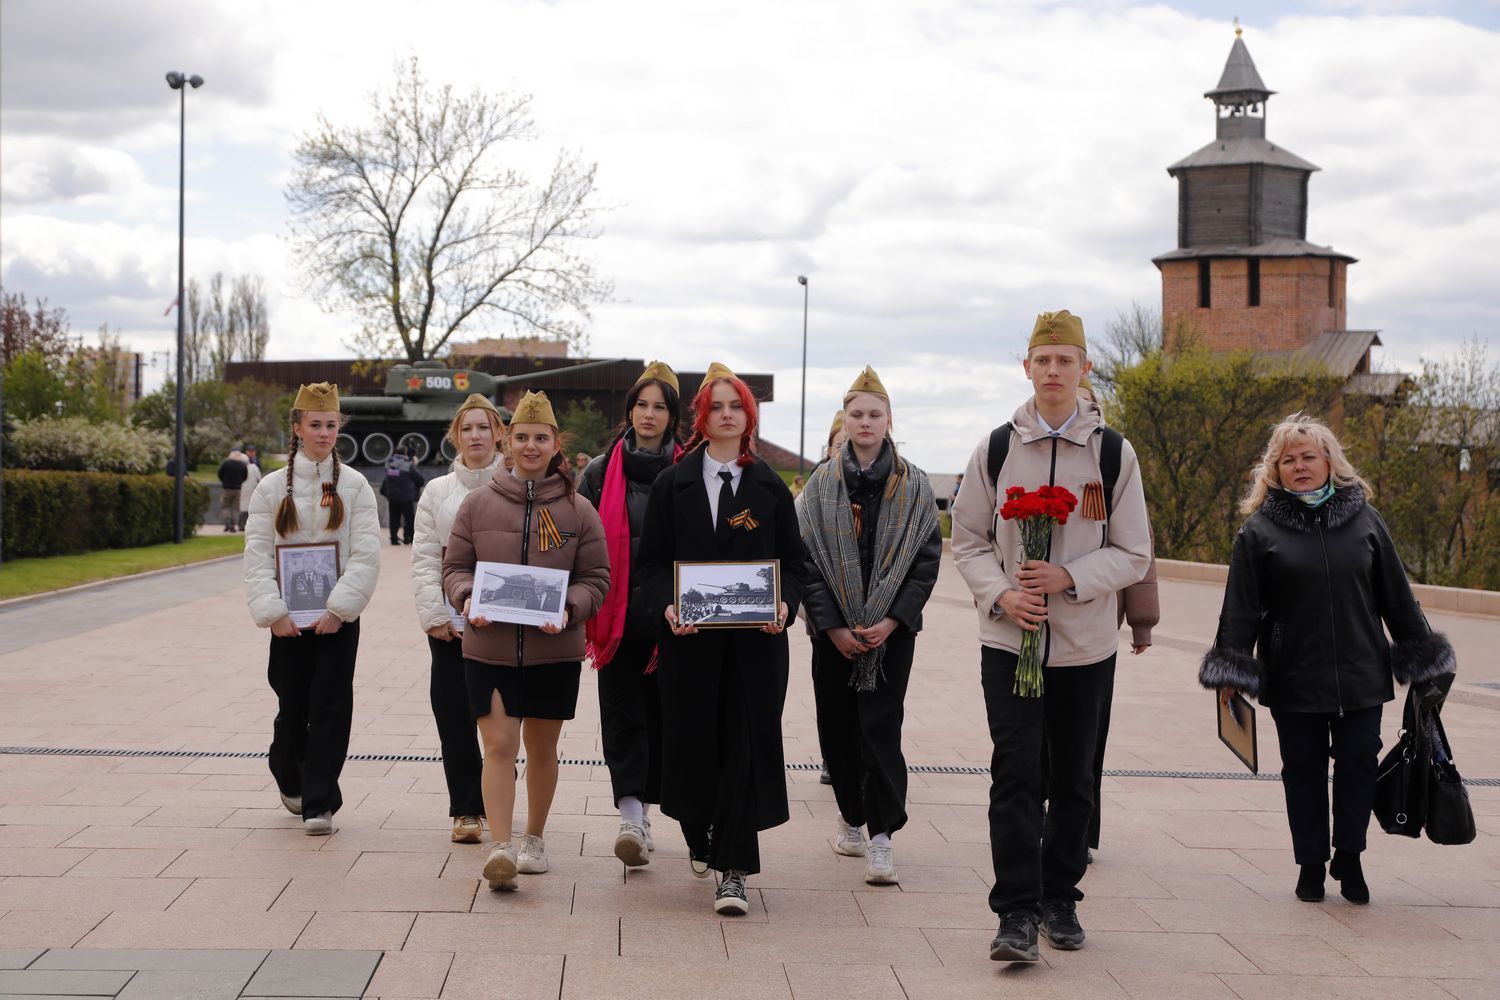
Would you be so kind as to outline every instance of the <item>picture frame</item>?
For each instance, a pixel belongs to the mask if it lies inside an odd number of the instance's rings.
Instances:
[[[475,564],[473,590],[471,594],[468,621],[481,616],[489,621],[532,626],[551,625],[562,628],[569,574],[566,570],[527,565],[480,561]]]
[[[281,596],[288,609],[288,616],[301,631],[311,629],[326,611],[327,598],[338,581],[341,570],[339,547],[336,542],[317,543],[279,544],[275,546],[276,577]]]
[[[757,628],[778,622],[781,599],[779,560],[674,562],[674,601],[680,624],[701,628]]]
[[[1219,738],[1253,774],[1258,774],[1258,741],[1256,709],[1244,695],[1237,692],[1227,700],[1215,694]]]

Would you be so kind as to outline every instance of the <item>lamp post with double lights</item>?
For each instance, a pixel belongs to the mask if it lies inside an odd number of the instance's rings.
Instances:
[[[185,179],[185,99],[188,88],[197,89],[205,81],[198,75],[186,76],[177,70],[166,73],[166,80],[171,88],[180,91],[179,197],[178,286],[177,301],[177,341],[176,354],[174,468],[175,474],[174,523],[174,541],[179,544],[185,541],[185,445],[184,430],[185,376],[184,353],[185,332],[184,309]]]

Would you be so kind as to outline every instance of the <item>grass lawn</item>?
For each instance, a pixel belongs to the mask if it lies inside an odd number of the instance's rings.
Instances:
[[[181,545],[171,543],[128,549],[103,550],[84,554],[7,560],[0,567],[0,599],[9,599],[152,570],[188,564],[243,552],[243,534],[223,534],[211,526],[209,534],[191,538]]]

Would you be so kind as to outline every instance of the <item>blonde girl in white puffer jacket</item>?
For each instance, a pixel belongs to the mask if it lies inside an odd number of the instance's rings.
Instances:
[[[478,844],[482,841],[484,808],[480,782],[483,763],[476,737],[476,726],[468,700],[460,635],[454,626],[463,620],[448,603],[442,588],[442,558],[457,511],[470,492],[490,481],[500,463],[504,429],[499,411],[485,396],[472,393],[456,413],[446,435],[459,453],[448,474],[432,480],[423,491],[416,510],[412,562],[414,595],[420,627],[427,633],[431,657],[430,701],[440,741],[442,760],[449,795],[453,842]]]
[[[347,753],[353,709],[353,680],[361,614],[373,594],[379,570],[379,524],[374,492],[361,474],[343,471],[334,449],[340,425],[337,388],[327,382],[301,386],[291,413],[291,446],[286,468],[266,474],[252,496],[246,528],[244,575],[249,611],[256,625],[271,630],[268,679],[279,700],[268,761],[285,809],[303,818],[304,832],[311,836],[333,833],[332,816],[343,804],[338,781]],[[338,545],[338,578],[325,597],[325,611],[312,627],[301,631],[292,621],[277,578],[277,546],[330,542]]]

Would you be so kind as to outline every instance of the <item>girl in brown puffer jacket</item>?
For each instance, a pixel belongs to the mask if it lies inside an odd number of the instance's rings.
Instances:
[[[607,543],[595,508],[575,493],[560,447],[556,418],[544,393],[528,393],[517,407],[509,432],[514,471],[498,468],[489,484],[473,491],[459,507],[443,559],[443,589],[449,601],[469,622],[462,639],[466,684],[484,748],[481,787],[493,844],[483,871],[491,889],[515,887],[516,873],[539,874],[549,869],[542,836],[558,778],[557,746],[563,722],[574,715],[585,648],[584,623],[598,612],[610,582]],[[471,612],[475,565],[480,561],[540,566],[569,572],[562,627],[519,625],[490,621]],[[523,739],[526,747],[528,804],[526,829],[514,849],[509,835],[514,810],[517,754]]]

